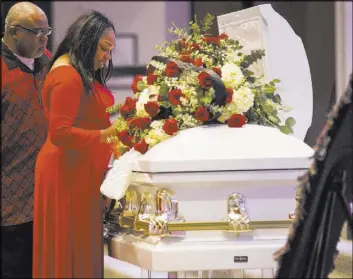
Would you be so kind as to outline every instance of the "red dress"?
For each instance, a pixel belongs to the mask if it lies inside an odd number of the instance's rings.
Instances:
[[[114,104],[114,99],[111,93],[96,81],[93,85],[93,93],[88,95],[84,90],[81,77],[73,67],[68,65],[54,68],[47,76],[43,86],[42,97],[43,108],[49,126],[47,139],[37,158],[35,172],[34,209],[34,239],[33,278],[103,278],[103,261],[102,200],[100,192],[100,187],[111,156],[111,149],[108,144],[100,143],[100,130],[109,127],[110,123],[106,108]]]

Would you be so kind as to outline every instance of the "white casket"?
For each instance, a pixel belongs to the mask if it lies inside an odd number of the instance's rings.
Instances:
[[[296,70],[287,65],[287,70],[283,71],[285,61],[275,69],[282,69],[282,72],[275,71],[276,77],[282,80],[281,73],[287,75],[292,68],[291,78],[304,89],[295,98],[287,97],[287,104],[291,105],[295,114],[301,109],[304,119],[299,118],[296,126],[297,136],[288,136],[273,128],[255,125],[246,125],[241,128],[229,128],[225,125],[202,126],[182,131],[176,136],[157,144],[144,155],[139,156],[134,163],[132,179],[125,198],[120,201],[112,211],[115,215],[115,223],[120,225],[118,230],[109,230],[109,256],[134,266],[130,273],[130,277],[174,278],[243,277],[245,271],[257,277],[273,277],[276,263],[273,259],[273,253],[285,244],[290,222],[289,215],[294,209],[297,178],[307,170],[314,151],[302,141],[311,122],[312,111],[311,104],[312,93],[310,74],[307,70],[307,62],[305,51],[301,50],[301,44],[286,45],[288,53],[292,51],[298,55],[298,60],[306,63],[297,63]],[[219,17],[219,26],[223,17],[251,21],[261,20],[258,31],[262,38],[267,36],[271,29],[269,17],[280,17],[269,5],[265,5]],[[282,26],[287,32],[287,40],[300,41],[287,24]],[[295,94],[289,87],[291,83],[287,80],[283,86],[281,95]],[[262,64],[265,70],[271,65],[272,57],[268,57],[268,62]],[[298,96],[305,100],[299,107]],[[270,45],[264,42],[263,47],[266,51]],[[306,72],[298,77],[294,72]],[[262,9],[267,10],[263,15]]]

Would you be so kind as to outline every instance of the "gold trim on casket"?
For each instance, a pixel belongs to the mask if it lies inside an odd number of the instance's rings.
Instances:
[[[197,231],[218,230],[231,231],[237,233],[242,233],[249,232],[256,229],[268,229],[289,228],[293,221],[289,219],[283,220],[251,221],[249,217],[245,196],[239,193],[233,193],[228,198],[228,215],[224,220],[216,221],[194,222],[190,220],[186,220],[178,214],[178,201],[173,192],[168,189],[158,189],[153,199],[152,193],[142,193],[140,199],[138,199],[138,193],[134,190],[128,190],[125,196],[118,204],[124,209],[119,212],[118,218],[120,227],[126,229],[130,229],[152,235],[167,235],[176,232]]]

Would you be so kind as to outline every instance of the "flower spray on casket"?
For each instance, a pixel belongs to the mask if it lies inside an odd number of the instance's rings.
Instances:
[[[119,113],[115,122],[118,133],[116,137],[109,138],[108,142],[114,146],[117,155],[112,168],[108,173],[104,182],[101,187],[101,192],[107,197],[118,200],[124,196],[128,186],[134,160],[158,143],[178,134],[182,130],[202,125],[217,124],[225,124],[232,128],[239,128],[248,123],[270,126],[279,128],[283,133],[290,134],[295,123],[294,118],[281,119],[280,111],[288,111],[287,107],[282,105],[280,96],[276,92],[276,84],[279,80],[265,81],[263,76],[257,76],[248,68],[259,61],[265,54],[263,50],[252,50],[250,54],[242,53],[242,47],[237,40],[233,40],[223,33],[217,36],[207,34],[214,20],[214,16],[207,14],[200,24],[195,20],[190,22],[189,33],[185,30],[173,26],[168,32],[175,34],[178,38],[157,47],[159,51],[158,56],[153,57],[147,66],[145,76],[137,75],[134,79],[131,87],[135,96],[126,98],[124,104],[119,104],[108,109],[108,113]]]

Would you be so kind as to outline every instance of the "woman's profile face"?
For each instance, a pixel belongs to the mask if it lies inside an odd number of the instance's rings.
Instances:
[[[97,70],[104,67],[109,60],[111,59],[111,55],[112,51],[115,47],[115,34],[112,28],[107,28],[99,39],[97,49],[94,60],[94,69]]]

